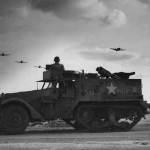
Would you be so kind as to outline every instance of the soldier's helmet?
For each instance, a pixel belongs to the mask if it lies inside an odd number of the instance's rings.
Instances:
[[[60,59],[57,55],[54,59],[55,62],[60,62]]]

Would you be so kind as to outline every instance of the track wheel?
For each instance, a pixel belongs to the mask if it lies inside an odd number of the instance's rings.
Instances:
[[[74,128],[79,131],[84,130],[84,126],[83,128],[82,124],[80,124],[77,122],[74,123]]]
[[[93,114],[91,108],[87,106],[79,106],[76,111],[76,121],[81,124],[85,124],[89,123],[92,119]]]
[[[130,129],[130,124],[128,122],[124,121],[122,121],[121,123],[120,121],[120,126],[123,131],[128,131],[129,127]]]
[[[101,128],[100,129],[100,124],[99,123],[95,121],[96,122],[91,122],[92,131],[95,132],[99,132]]]
[[[26,111],[22,106],[16,105],[9,105],[9,106],[5,108],[5,110],[3,114],[3,120],[2,125],[4,129],[7,134],[18,134],[23,132],[26,128],[28,124],[29,120],[28,115]]]

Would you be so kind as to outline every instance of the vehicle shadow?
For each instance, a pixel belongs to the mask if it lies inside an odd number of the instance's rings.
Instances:
[[[67,133],[67,134],[72,133],[88,133],[88,132],[84,130],[80,131],[82,130],[76,130],[72,128],[27,128],[25,132],[22,134],[54,134]]]

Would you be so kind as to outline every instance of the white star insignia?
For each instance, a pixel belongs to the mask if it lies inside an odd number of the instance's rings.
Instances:
[[[109,95],[111,93],[115,94],[115,89],[118,87],[113,86],[112,82],[111,85],[108,87],[107,87],[109,91]]]

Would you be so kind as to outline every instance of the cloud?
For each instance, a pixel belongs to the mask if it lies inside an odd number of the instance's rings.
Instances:
[[[19,14],[20,10],[21,12],[24,11],[25,13],[25,10],[28,6],[29,8],[29,0],[0,0],[0,17],[4,18],[6,17],[10,17],[14,15],[18,15],[16,14],[20,15],[20,12]],[[19,11],[18,13],[18,9]]]
[[[35,20],[34,16],[38,13],[47,16],[43,18],[45,18],[49,19],[48,14],[56,16],[56,17],[66,21],[70,20],[77,21],[79,20],[90,21],[97,23],[101,26],[108,26],[119,27],[126,24],[127,22],[127,18],[125,14],[122,11],[118,10],[112,10],[110,11],[108,7],[104,2],[106,1],[98,0],[0,0],[0,33],[2,34],[8,32],[19,30],[25,26],[30,26],[30,25],[33,21],[31,20]],[[33,11],[35,10],[39,10],[39,12]]]
[[[102,18],[106,15],[108,10],[106,6],[101,1],[97,0],[32,0],[31,3],[33,7],[34,8],[38,9],[44,12],[53,12],[57,17],[69,19],[80,18],[88,19],[95,18],[99,17]]]
[[[103,1],[99,0],[32,0],[31,3],[32,8],[39,10],[40,10],[43,12],[50,12],[54,14],[58,17],[62,19],[71,20],[79,19],[88,20],[97,20],[103,25],[111,25],[119,27],[127,23],[127,19],[125,15],[122,11],[116,10],[110,11]]]
[[[127,61],[131,60],[136,59],[140,56],[136,53],[125,51],[115,52],[117,51],[112,51],[112,50],[108,48],[109,49],[103,49],[101,48],[97,47],[92,50],[87,49],[82,51],[78,52],[78,56],[79,55],[84,58],[87,59],[94,60],[98,60],[113,61],[113,62],[116,61],[114,62],[119,61]]]
[[[150,0],[136,0],[138,1],[146,4],[150,4]]]
[[[144,4],[146,6],[150,5],[150,0],[124,0],[123,2],[128,3],[132,4],[130,3],[139,4]]]
[[[127,22],[127,18],[125,14],[121,11],[117,10],[114,10],[114,11],[110,13],[110,14],[105,17],[103,21],[104,25],[111,25],[117,27],[119,27],[126,24]]]
[[[26,20],[30,14],[30,5],[29,0],[0,0],[0,34],[3,34],[9,32],[15,32],[17,30],[21,30],[19,29],[24,28],[25,25],[27,25],[27,21]]]

